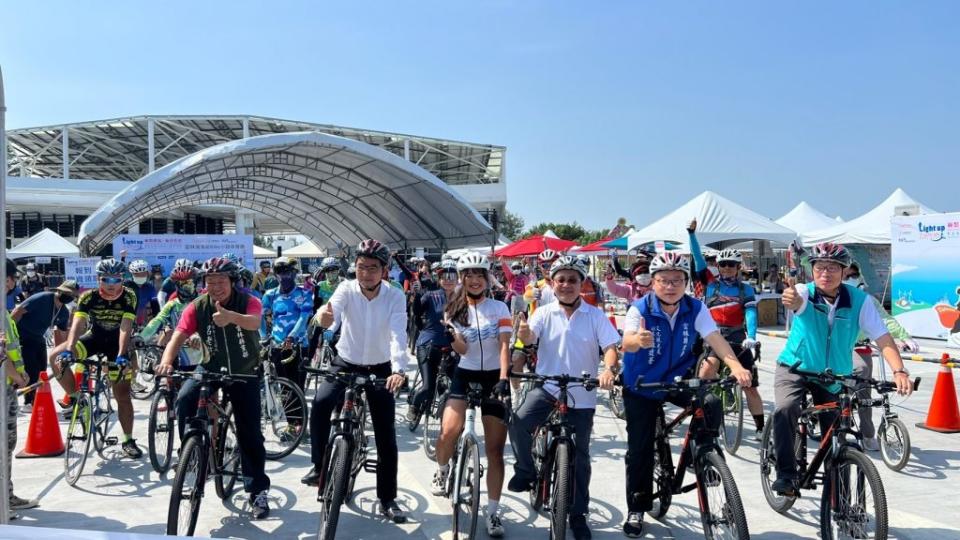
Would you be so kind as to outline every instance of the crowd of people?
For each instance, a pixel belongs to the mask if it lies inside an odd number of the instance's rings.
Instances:
[[[787,366],[838,373],[871,372],[872,364],[853,350],[862,333],[878,345],[901,394],[912,391],[899,350],[914,345],[856,282],[858,270],[845,247],[834,244],[813,245],[808,255],[812,281],[800,284],[773,265],[762,277],[755,265],[746,270],[741,252],[726,248],[709,259],[700,250],[694,221],[688,225],[691,256],[674,251],[640,252],[627,267],[614,255],[600,282],[590,277],[590,259],[548,250],[523,260],[495,260],[473,251],[454,259],[402,259],[377,240],[360,242],[350,257],[326,257],[305,282],[297,259],[282,257],[261,263],[255,274],[230,253],[203,261],[177,260],[168,276],[142,259],[106,258],[96,266],[97,287],[82,292],[71,280],[50,289],[31,264],[21,270],[7,260],[8,333],[4,337],[7,385],[28,388],[49,365],[66,394],[61,405],[67,406],[75,389],[70,363],[97,355],[107,359],[122,433],[122,452],[134,460],[143,454],[133,435],[131,350],[150,341],[165,347],[156,375],[199,369],[256,375],[262,347],[269,347],[279,374],[304,387],[303,365],[319,353],[320,343],[332,342],[335,352],[330,371],[369,374],[387,381],[385,387],[366,392],[378,457],[376,494],[383,515],[400,524],[408,517],[396,500],[398,465],[395,392],[406,386],[411,350],[424,385],[408,399],[407,420],[414,422],[425,412],[441,368],[441,351],[451,347],[457,357],[443,414],[431,491],[445,497],[454,448],[464,424],[468,388],[479,384],[485,397],[481,411],[486,464],[485,528],[492,538],[506,535],[500,504],[503,486],[515,493],[533,489],[532,436],[549,415],[559,394],[554,386],[539,387],[514,408],[510,372],[525,369],[517,351],[536,344],[538,375],[595,376],[601,390],[623,385],[626,431],[624,535],[638,538],[653,501],[654,421],[666,400],[685,406],[684,399],[634,387],[634,381],[661,382],[680,377],[714,378],[723,363],[742,388],[758,434],[765,423],[753,353],[757,338],[757,289],[750,282],[783,294],[783,305],[793,313],[793,327],[774,376],[777,492],[795,496],[797,473],[792,438],[804,391],[811,390],[815,404],[835,399],[835,389],[815,385],[791,373]],[[225,386],[232,405],[246,491],[254,520],[270,514],[258,380]],[[571,389],[570,417],[576,437],[575,481],[568,526],[577,540],[591,537],[587,517],[591,474],[590,443],[598,392],[583,387]],[[346,389],[339,380],[322,380],[313,396],[309,419],[312,467],[301,480],[305,485],[321,485],[332,416]],[[181,436],[185,420],[196,414],[199,385],[190,380],[180,388],[176,406]],[[721,421],[720,404],[712,394],[707,399],[699,437],[715,437]],[[621,335],[604,313],[605,302],[620,297],[628,303]],[[11,431],[10,450],[16,444],[17,395],[10,391]],[[10,507],[23,510],[37,503],[14,496],[11,484]],[[504,454],[509,437],[515,460],[509,481]],[[298,361],[280,362],[292,354]]]

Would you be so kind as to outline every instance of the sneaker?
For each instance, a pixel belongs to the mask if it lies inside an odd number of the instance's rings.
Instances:
[[[264,490],[254,495],[255,494],[251,494],[250,498],[251,514],[252,518],[256,520],[266,518],[269,514],[268,490]]]
[[[131,383],[130,388],[132,392],[140,393],[148,390],[148,387],[138,381],[135,380]]]
[[[310,470],[305,476],[301,478],[301,483],[310,486],[318,486],[319,484],[320,470],[315,466],[310,469]]]
[[[627,518],[622,527],[623,532],[627,537],[636,538],[643,534],[643,513],[639,512],[630,512],[627,517]]]
[[[874,436],[870,438],[863,438],[863,446],[865,450],[869,451],[876,452],[880,450],[880,446],[878,440]]]
[[[131,439],[121,444],[121,448],[124,454],[133,459],[138,459],[142,457],[143,453],[136,443],[135,439]]]
[[[508,483],[508,490],[512,492],[519,493],[530,491],[532,488],[532,482],[526,480],[519,476],[520,475],[515,474]]]
[[[405,415],[406,421],[410,424],[416,424],[419,420],[419,415],[417,411],[413,407],[409,407]]]
[[[34,499],[29,500],[21,498],[11,493],[9,500],[9,505],[11,510],[22,510],[34,508],[38,506],[39,504],[38,500]]]
[[[758,442],[762,441],[762,431],[761,429],[757,429],[754,434],[753,439]]]
[[[570,529],[575,540],[589,540],[592,538],[592,534],[587,524],[586,516],[577,514],[579,515],[571,515],[569,521]]]
[[[400,524],[405,523],[407,519],[404,511],[398,505],[394,499],[390,501],[386,502],[381,501],[381,513],[395,523]]]
[[[435,496],[445,497],[447,494],[447,490],[446,486],[447,482],[447,477],[449,473],[449,468],[446,473],[442,470],[438,468],[435,472],[431,485],[431,493]]]
[[[794,497],[798,495],[798,489],[796,481],[790,478],[777,478],[770,487],[776,493],[781,496]]]
[[[486,516],[485,522],[488,535],[493,538],[501,538],[504,534],[504,529],[501,518],[497,512]]]
[[[72,401],[68,395],[65,395],[64,397],[56,401],[60,408],[69,410],[72,406]]]

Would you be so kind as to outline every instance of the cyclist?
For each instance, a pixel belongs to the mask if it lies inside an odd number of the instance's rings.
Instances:
[[[599,284],[587,274],[581,282],[580,294],[584,301],[589,304],[603,310],[605,305],[604,294],[602,289]],[[581,266],[586,271],[590,266],[590,259],[585,255],[577,255],[576,259]],[[551,267],[551,275],[553,272]]]
[[[752,350],[756,344],[757,318],[757,300],[753,286],[741,280],[742,255],[739,250],[725,249],[716,254],[719,277],[706,279],[702,301],[706,304],[721,333],[733,350],[742,366],[752,372],[752,386],[743,389],[748,409],[756,424],[755,440],[760,440],[764,423],[763,402],[757,389],[759,385],[758,374]],[[697,269],[707,269],[707,264],[701,252],[695,231],[695,220],[688,230],[690,247],[694,262],[693,275],[713,275],[706,272],[698,273]],[[706,358],[698,375],[703,378],[716,378],[719,367],[719,360],[711,349],[706,348]]]
[[[175,285],[176,295],[161,308],[160,313],[144,326],[138,337],[142,341],[150,341],[162,327],[175,330],[187,305],[197,297],[197,291],[194,280],[197,272],[188,259],[179,259],[171,271],[169,278]],[[178,356],[180,370],[192,370],[202,361],[202,352],[199,337],[194,335],[186,342],[186,346],[181,349]]]
[[[305,373],[301,368],[300,358],[301,354],[300,348],[307,345],[307,327],[313,312],[313,296],[295,283],[298,272],[297,260],[279,256],[273,263],[273,269],[279,280],[279,287],[266,291],[262,300],[263,319],[260,335],[281,346],[272,350],[270,360],[276,365],[278,375],[292,381],[302,389],[305,381]],[[282,364],[281,359],[290,355],[292,350],[293,360]],[[271,324],[267,325],[268,317]]]
[[[610,366],[616,365],[619,334],[600,309],[591,305],[582,298],[581,288],[587,275],[587,269],[578,258],[563,255],[552,264],[550,273],[557,301],[539,308],[528,322],[520,322],[519,335],[524,342],[538,343],[539,359],[535,372],[544,375],[580,375],[586,371],[596,378],[598,370],[598,349],[602,350],[604,363]],[[596,392],[579,387],[570,387],[569,418],[574,426],[576,447],[574,493],[569,520],[571,530],[576,540],[590,539],[591,535],[586,519],[588,508],[591,471],[589,447],[596,404]],[[510,431],[515,458],[514,475],[507,488],[515,492],[530,491],[534,475],[534,466],[531,453],[533,433],[547,420],[554,408],[558,393],[556,386],[548,385],[530,392],[518,411]],[[609,369],[600,375],[601,387],[607,389],[613,387],[614,373]]]
[[[160,306],[164,306],[170,298],[169,297],[177,290],[178,286],[177,282],[173,277],[173,271],[171,271],[171,275],[164,279],[159,290],[157,292],[157,301]],[[183,269],[187,267],[194,267],[195,271],[194,275],[195,282],[199,273],[190,259],[182,258],[176,260],[173,267],[175,269]]]
[[[553,261],[557,259],[559,255],[554,249],[546,248],[538,255],[539,266],[536,267],[537,271],[537,275],[542,277],[538,279],[530,281],[525,288],[524,299],[527,303],[528,307],[528,314],[532,315],[539,304],[546,304],[555,300],[549,278],[549,270]]]
[[[790,367],[799,362],[801,370],[819,372],[830,369],[837,375],[849,375],[854,371],[852,358],[857,337],[861,331],[878,345],[885,360],[892,369],[899,394],[908,396],[912,391],[912,385],[896,344],[890,335],[876,306],[861,289],[842,283],[842,271],[851,264],[851,256],[843,244],[821,243],[811,249],[809,260],[812,265],[813,283],[788,286],[782,295],[783,305],[794,313],[792,326],[785,348],[779,357],[775,375],[775,407],[773,415],[777,478],[771,488],[781,495],[794,496],[798,494],[796,457],[794,451],[794,438],[803,395],[809,390],[816,405],[837,400],[839,386],[823,387],[789,371]],[[833,422],[835,413],[819,414],[821,428],[825,429]]]
[[[617,257],[617,252],[614,248],[610,253],[612,267],[608,267],[604,277],[607,290],[613,295],[631,301],[638,299],[650,291],[652,278],[649,272],[651,256],[647,251],[639,251],[636,259],[629,271],[622,268]],[[619,284],[614,279],[615,274],[626,278],[630,281],[626,284]]]
[[[96,267],[99,287],[84,292],[79,298],[67,340],[52,350],[49,361],[68,397],[75,392],[74,378],[68,369],[61,369],[61,361],[70,361],[75,357],[81,361],[99,353],[115,360],[116,366],[109,368],[108,372],[117,406],[118,417],[123,433],[122,451],[130,458],[141,458],[142,452],[132,437],[134,414],[130,391],[130,386],[134,373],[127,354],[136,308],[136,297],[133,291],[123,286],[123,277],[126,267],[122,262],[109,258],[100,261]],[[66,408],[69,402],[65,400],[59,403]]]
[[[406,312],[404,292],[385,281],[391,254],[387,247],[378,241],[369,238],[358,245],[355,259],[357,279],[346,282],[337,288],[330,300],[317,314],[318,325],[327,329],[338,323],[342,333],[336,345],[337,355],[331,365],[330,370],[363,373],[386,379],[386,388],[368,390],[366,394],[377,450],[377,493],[382,513],[396,523],[406,522],[406,515],[396,502],[397,490],[398,454],[395,426],[395,401],[393,392],[406,381],[403,373],[407,365],[406,342]],[[313,467],[300,481],[308,485],[318,485],[330,430],[331,415],[345,393],[345,386],[338,382],[322,381],[317,389],[310,416],[311,456]]]
[[[500,537],[505,533],[498,511],[504,476],[503,451],[507,436],[506,422],[510,409],[501,402],[489,398],[504,400],[510,397],[509,374],[510,368],[509,341],[512,328],[509,308],[502,302],[488,297],[491,283],[489,279],[490,263],[485,255],[470,251],[459,258],[457,265],[461,286],[447,303],[444,312],[455,332],[451,347],[461,356],[453,375],[450,392],[443,414],[441,431],[437,445],[437,469],[432,484],[433,495],[446,496],[445,486],[455,445],[464,425],[469,383],[480,383],[486,396],[481,408],[487,464],[487,481],[488,503],[486,509],[486,527],[490,537]]]
[[[511,313],[514,314],[526,311],[527,307],[524,298],[524,293],[529,282],[530,278],[521,261],[514,261],[508,266],[501,258],[501,264],[508,291],[505,301],[511,308]]]
[[[142,259],[137,259],[129,263],[128,268],[130,279],[124,282],[124,286],[128,288],[134,292],[136,296],[136,318],[135,323],[139,327],[145,324],[155,313],[159,311],[159,307],[154,306],[157,296],[155,286],[149,281],[150,271],[148,263]]]
[[[206,292],[188,304],[178,322],[176,330],[165,349],[156,373],[162,377],[171,373],[181,348],[191,335],[199,334],[207,359],[198,369],[213,372],[225,370],[229,373],[241,375],[256,375],[260,348],[259,335],[262,307],[260,299],[236,289],[239,272],[238,265],[227,259],[215,257],[206,261],[202,267]],[[269,515],[268,491],[271,481],[264,471],[265,459],[264,439],[260,429],[261,407],[259,378],[234,382],[224,388],[232,404],[238,445],[240,449],[244,488],[248,494],[252,517],[257,520]],[[179,432],[182,437],[186,420],[196,415],[200,386],[197,380],[184,381],[176,400]]]
[[[261,295],[267,291],[278,286],[278,281],[274,274],[271,271],[271,262],[268,260],[264,260],[259,263],[260,271],[254,277],[250,287],[255,291]]]
[[[440,289],[426,292],[418,296],[414,304],[413,312],[420,328],[420,332],[416,344],[416,355],[422,386],[416,394],[411,393],[408,397],[409,406],[406,417],[409,423],[416,422],[424,411],[429,399],[434,395],[441,359],[441,349],[450,346],[450,336],[444,324],[444,308],[449,299],[453,297],[458,284],[457,263],[451,259],[441,261],[438,277]]]
[[[339,260],[333,257],[325,257],[314,275],[315,286],[313,292],[313,305],[314,315],[332,296],[337,287],[342,283],[341,274],[341,264]],[[321,337],[326,341],[333,342],[334,334],[331,330],[327,330],[327,335],[321,336],[320,328],[311,323],[311,327],[307,358],[313,358],[320,343]]]
[[[665,382],[686,374],[698,361],[693,349],[698,334],[708,343],[729,368],[741,387],[750,385],[751,375],[739,362],[730,347],[720,333],[706,306],[700,301],[686,294],[685,289],[690,276],[690,263],[685,257],[672,250],[654,256],[650,266],[654,289],[629,307],[624,324],[623,395],[627,426],[626,485],[628,516],[623,525],[623,533],[630,538],[643,534],[643,513],[652,509],[655,420],[665,400],[684,407],[690,400],[685,396],[663,396],[661,392],[636,389],[634,385],[641,375],[645,383]],[[710,393],[704,402],[705,418],[691,421],[707,423],[700,436],[710,440],[716,435],[722,419],[720,401]],[[618,365],[616,361],[607,364],[607,371],[615,371]]]

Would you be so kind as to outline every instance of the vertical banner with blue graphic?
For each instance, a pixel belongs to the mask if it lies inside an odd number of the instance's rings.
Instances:
[[[892,313],[904,328],[914,336],[947,340],[949,346],[960,347],[960,213],[894,217],[892,221],[891,250],[892,276]]]

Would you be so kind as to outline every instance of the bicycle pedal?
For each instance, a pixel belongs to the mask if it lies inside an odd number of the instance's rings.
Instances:
[[[376,459],[368,459],[363,462],[363,470],[371,474],[377,474],[378,462]]]
[[[118,444],[118,437],[114,436],[110,436],[112,437],[108,437],[104,438],[104,444],[108,446],[112,446]]]
[[[483,464],[480,464],[479,469],[479,478],[483,478],[485,471]]]

